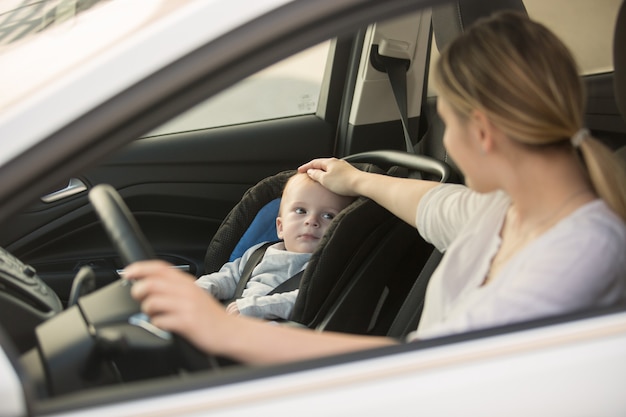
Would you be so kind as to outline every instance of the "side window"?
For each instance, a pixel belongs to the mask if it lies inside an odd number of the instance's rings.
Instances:
[[[613,70],[612,53],[612,42],[617,14],[623,0],[603,0],[597,1],[575,0],[524,0],[529,16],[545,25],[561,38],[573,54],[583,75],[609,72]]]
[[[297,54],[259,72],[249,77],[230,88],[198,105],[150,133],[148,136],[246,123],[315,113],[319,102],[323,79],[331,41],[327,41]]]
[[[579,66],[581,75],[588,75],[609,72],[613,71],[612,52],[612,44],[617,14],[622,0],[602,0],[598,1],[578,0],[523,0],[528,13],[531,18],[543,24],[556,34],[563,41],[573,54]],[[439,55],[434,39],[431,50],[430,72]],[[428,97],[437,96],[430,83],[428,89]]]

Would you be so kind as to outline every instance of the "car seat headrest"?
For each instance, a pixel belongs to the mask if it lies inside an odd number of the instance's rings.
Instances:
[[[259,243],[263,242],[279,240],[276,228],[276,218],[278,215],[281,198],[276,198],[268,203],[260,209],[248,228],[244,233],[230,255],[229,263],[241,257],[246,250]]]
[[[432,19],[433,29],[438,50],[441,50],[457,36],[473,23],[480,18],[489,16],[496,11],[505,10],[516,10],[525,13],[527,12],[522,0],[456,0],[448,3],[444,5],[433,8]]]

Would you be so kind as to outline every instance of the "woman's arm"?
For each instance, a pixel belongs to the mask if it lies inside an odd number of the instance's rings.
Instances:
[[[298,172],[305,172],[313,179],[332,191],[338,194],[354,196],[360,195],[370,198],[409,224],[415,225],[416,210],[421,198],[431,189],[439,185],[439,182],[402,178],[365,172],[355,168],[345,161],[332,158],[328,159],[317,159],[301,166]]]
[[[194,284],[193,276],[172,268],[168,263],[160,261],[136,262],[125,269],[125,278],[134,281],[131,291],[132,296],[141,303],[142,311],[149,315],[153,324],[163,329],[177,333],[205,352],[228,357],[246,363],[266,364],[301,360],[394,344],[398,342],[390,338],[314,332],[308,329],[272,325],[267,322],[244,316],[228,315],[222,305],[201,288]]]
[[[267,295],[259,295],[257,294],[245,296],[236,301],[237,307],[237,311],[244,316],[248,316],[271,320],[279,319],[288,320],[296,301],[299,290],[298,289],[290,291],[277,293]],[[268,294],[274,289],[270,287],[266,294]]]

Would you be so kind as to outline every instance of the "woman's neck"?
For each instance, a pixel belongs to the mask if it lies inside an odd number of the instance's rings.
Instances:
[[[503,175],[503,190],[509,194],[512,202],[506,214],[500,233],[501,243],[498,251],[492,259],[483,284],[487,284],[515,254],[581,206],[595,199],[596,195],[585,175],[575,158],[566,158],[560,157],[526,159],[515,164],[512,170]]]
[[[515,222],[521,230],[548,227],[569,214],[579,207],[596,198],[596,195],[581,164],[572,152],[547,152],[537,153],[526,158],[522,158],[515,166],[508,182],[503,187],[510,197],[512,204],[507,217],[514,216]]]

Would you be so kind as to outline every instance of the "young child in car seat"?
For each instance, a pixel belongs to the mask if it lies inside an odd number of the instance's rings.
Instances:
[[[354,198],[341,196],[330,191],[311,179],[305,174],[299,173],[289,178],[283,191],[278,216],[276,220],[277,235],[281,241],[268,247],[260,263],[255,267],[241,297],[227,305],[227,312],[231,314],[239,314],[266,319],[288,319],[290,315],[297,296],[298,290],[269,294],[279,285],[303,270],[334,217],[354,200]],[[227,263],[217,272],[199,277],[196,283],[222,301],[232,299],[247,262],[251,255],[266,241],[252,247],[245,252],[242,257]]]

